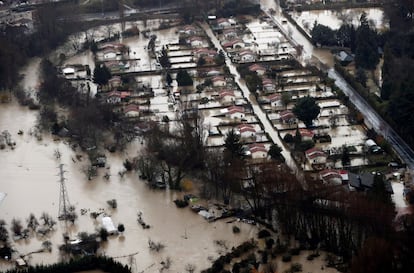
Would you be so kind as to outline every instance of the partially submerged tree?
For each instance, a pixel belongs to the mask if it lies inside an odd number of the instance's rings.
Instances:
[[[164,45],[161,51],[161,56],[159,58],[159,62],[162,67],[166,69],[171,67],[171,63],[168,56],[168,52]]]
[[[99,85],[105,85],[107,84],[109,79],[112,77],[111,74],[110,70],[103,64],[99,65],[96,65],[93,74],[93,82]]]
[[[180,86],[192,86],[193,84],[193,80],[192,78],[187,71],[188,70],[180,70],[177,74],[176,79],[179,87]]]
[[[13,232],[14,236],[20,236],[22,235],[23,227],[20,220],[15,218],[13,218],[11,224],[11,229]]]
[[[39,225],[39,223],[37,219],[33,213],[30,213],[29,218],[26,220],[27,224],[27,228],[33,230],[31,231],[35,231]]]
[[[320,112],[320,108],[316,101],[313,97],[307,96],[299,99],[296,103],[293,109],[294,114],[308,127],[312,125],[313,120],[317,118]]]
[[[282,150],[283,149],[276,144],[272,144],[269,149],[268,154],[272,159],[277,160],[283,162],[284,162],[284,158],[282,154],[281,155]]]
[[[119,223],[117,228],[118,232],[122,233],[126,230],[125,229],[124,225],[120,223],[120,225]]]
[[[379,62],[380,56],[378,51],[378,47],[377,34],[369,25],[367,18],[366,13],[363,13],[360,18],[360,25],[356,32],[356,39],[355,62],[357,67],[371,70],[375,69]]]
[[[235,129],[230,129],[226,134],[224,146],[225,150],[225,156],[230,158],[239,157],[243,156],[243,145],[241,141],[240,135],[236,133]]]
[[[0,219],[0,242],[7,243],[8,239],[9,239],[9,235],[8,231],[5,226],[6,226],[6,222],[2,219]]]

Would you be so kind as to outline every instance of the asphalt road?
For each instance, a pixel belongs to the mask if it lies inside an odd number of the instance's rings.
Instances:
[[[366,123],[368,127],[373,128],[379,133],[383,135],[386,140],[390,143],[401,158],[407,165],[410,169],[414,169],[414,152],[408,145],[392,128],[387,122],[383,120],[381,116],[368,104],[364,98],[363,98],[341,77],[337,71],[332,68],[328,70],[328,75],[330,78],[335,80],[335,84],[348,96],[350,100],[362,114]]]

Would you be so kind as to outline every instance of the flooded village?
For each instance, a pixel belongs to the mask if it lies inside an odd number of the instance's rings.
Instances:
[[[337,30],[344,21],[357,25],[363,12],[378,31],[390,28],[380,5],[345,9],[306,9],[306,5],[326,1],[249,1],[253,12],[227,17],[211,13],[195,20],[185,20],[177,13],[145,19],[112,21],[71,35],[66,42],[48,55],[49,64],[37,57],[30,59],[20,72],[19,85],[30,105],[40,105],[46,101],[40,90],[45,90],[45,79],[52,79],[66,90],[53,95],[54,111],[24,106],[12,95],[0,105],[0,233],[0,271],[66,261],[74,257],[94,255],[108,257],[135,272],[345,272],[351,264],[350,259],[373,230],[369,224],[411,212],[407,196],[411,179],[411,165],[387,143],[387,131],[378,129],[365,111],[352,102],[354,98],[332,74],[337,64],[356,74],[354,57],[348,50],[319,48],[311,44],[311,27],[319,23]],[[365,195],[378,190],[377,179],[392,204],[392,212],[384,207],[380,216],[372,216],[381,206],[375,207]],[[342,222],[342,214],[331,223],[329,217],[343,210],[359,219],[348,225]],[[374,72],[370,82],[374,86],[381,74]],[[57,76],[45,74],[48,64]],[[317,219],[308,216],[313,212],[323,214]],[[108,121],[109,126],[89,124]],[[355,209],[365,205],[367,209],[357,213]],[[72,104],[59,103],[61,96]],[[76,107],[84,109],[76,115]]]

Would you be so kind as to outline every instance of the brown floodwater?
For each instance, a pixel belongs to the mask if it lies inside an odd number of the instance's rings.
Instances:
[[[59,207],[59,164],[64,164],[67,191],[70,203],[75,205],[79,217],[75,224],[69,224],[59,221],[54,231],[45,237],[33,236],[26,240],[12,241],[13,246],[19,254],[24,255],[40,249],[43,241],[48,240],[52,241],[52,252],[31,254],[27,256],[29,264],[45,264],[57,262],[62,258],[57,247],[63,243],[62,234],[66,232],[74,239],[79,232],[93,233],[101,227],[101,216],[95,220],[90,217],[88,213],[102,209],[110,216],[116,226],[121,223],[125,225],[125,232],[120,236],[110,236],[108,242],[103,244],[100,253],[114,258],[118,261],[131,266],[134,272],[159,272],[162,266],[161,262],[170,257],[172,261],[170,272],[184,272],[186,264],[195,264],[197,272],[210,266],[212,259],[216,258],[223,249],[215,244],[216,240],[223,240],[229,248],[256,236],[259,227],[238,222],[230,223],[223,221],[208,223],[204,219],[187,208],[181,209],[176,208],[173,202],[176,198],[182,198],[183,192],[164,190],[152,190],[134,173],[127,173],[122,179],[117,173],[123,170],[122,162],[126,159],[139,155],[142,148],[140,140],[133,141],[123,153],[107,154],[109,169],[100,169],[97,177],[89,181],[86,177],[84,170],[89,163],[81,151],[72,149],[66,140],[54,139],[46,133],[40,141],[30,133],[36,125],[38,112],[29,110],[14,101],[8,104],[0,104],[0,132],[7,129],[16,143],[15,149],[6,148],[0,151],[0,192],[7,195],[0,203],[0,218],[6,221],[8,230],[13,218],[19,219],[25,224],[29,214],[34,213],[38,219],[43,211],[57,219]],[[21,83],[23,89],[36,92],[38,84],[39,59],[34,59],[21,71],[25,76]],[[148,239],[165,244],[165,248],[159,252],[151,252],[148,247]],[[142,219],[152,227],[144,230],[137,222],[137,212],[142,212]],[[117,199],[118,209],[110,209],[106,201],[111,199]],[[316,272],[323,262],[319,261],[310,266],[310,270]],[[233,234],[232,228],[234,224],[242,230],[240,234]],[[0,271],[10,268],[11,264],[0,263]],[[111,175],[109,180],[102,178],[107,171]],[[55,156],[56,149],[62,154],[59,160]],[[80,209],[88,211],[85,215],[81,215]],[[22,135],[17,134],[19,130],[23,131]],[[143,47],[140,43],[136,49]]]
[[[64,164],[66,183],[70,203],[76,206],[79,218],[74,225],[59,221],[55,231],[46,238],[33,237],[26,241],[22,240],[12,243],[20,254],[25,254],[41,248],[41,242],[48,238],[53,244],[52,253],[31,254],[30,264],[57,262],[59,258],[57,246],[63,242],[62,234],[66,229],[73,238],[78,232],[85,231],[91,233],[100,227],[100,216],[96,222],[88,214],[80,215],[80,209],[96,211],[102,208],[111,216],[115,224],[123,223],[126,229],[123,236],[111,237],[102,250],[103,254],[113,257],[125,256],[135,252],[136,268],[140,271],[149,267],[148,272],[158,271],[162,260],[169,256],[173,261],[172,268],[181,272],[187,263],[197,264],[197,268],[206,268],[210,263],[208,256],[218,256],[214,240],[226,240],[229,246],[237,245],[255,234],[256,226],[236,223],[242,230],[241,234],[235,235],[231,232],[233,224],[228,224],[223,221],[209,223],[189,209],[177,209],[172,201],[183,196],[183,192],[151,190],[135,173],[126,174],[122,179],[116,174],[123,168],[122,163],[125,158],[137,155],[141,145],[139,141],[133,142],[123,154],[108,154],[111,176],[108,182],[102,178],[104,173],[101,169],[98,177],[90,181],[87,180],[83,170],[87,164],[86,160],[78,161],[75,156],[82,153],[73,151],[63,140],[55,141],[46,136],[40,141],[28,134],[36,121],[37,112],[27,110],[14,102],[9,104],[2,104],[0,110],[0,130],[8,129],[17,145],[13,151],[9,148],[0,151],[0,191],[7,194],[0,206],[0,218],[5,220],[10,228],[11,219],[16,218],[24,222],[31,212],[38,217],[45,211],[57,219],[59,204],[58,164]],[[163,243],[167,247],[158,253],[151,253],[148,248],[148,239]],[[144,230],[137,223],[137,214],[142,211],[143,218],[152,228]],[[114,210],[109,208],[105,201],[116,198],[119,207]],[[54,155],[57,148],[62,155],[58,161]],[[117,259],[124,263],[129,263],[127,256]],[[17,135],[18,130],[24,130],[24,135]]]

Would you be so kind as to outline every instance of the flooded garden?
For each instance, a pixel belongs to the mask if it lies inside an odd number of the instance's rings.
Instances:
[[[99,27],[75,35],[50,57],[59,64],[63,74],[79,90],[89,87],[91,96],[97,95],[129,121],[156,122],[167,128],[173,127],[181,112],[197,109],[203,119],[204,139],[209,149],[221,150],[229,133],[236,131],[243,141],[245,151],[251,161],[256,163],[268,159],[268,152],[274,143],[279,143],[288,164],[297,175],[298,169],[288,149],[287,135],[302,134],[303,139],[314,141],[313,135],[329,136],[329,142],[315,141],[314,146],[323,154],[344,146],[353,146],[358,153],[349,163],[354,166],[366,164],[362,151],[366,136],[362,126],[351,123],[347,118],[348,110],[314,70],[302,67],[293,59],[297,51],[276,28],[270,17],[264,16],[240,24],[229,17],[211,24],[201,23],[194,26],[175,25],[175,21],[150,20],[128,23],[126,29],[141,29],[140,34],[117,38],[105,43],[98,43],[97,53],[80,49],[80,42],[90,35],[98,42],[121,32],[120,24]],[[142,136],[134,136],[122,151],[105,151],[106,161],[105,167],[99,168],[94,176],[88,175],[91,162],[84,150],[67,139],[38,130],[39,112],[19,105],[15,99],[8,103],[0,105],[0,132],[7,130],[11,144],[0,151],[0,214],[10,231],[12,221],[26,223],[32,214],[40,220],[44,232],[32,232],[25,238],[13,238],[11,244],[16,256],[23,257],[29,265],[54,263],[65,259],[58,246],[79,243],[79,237],[98,232],[103,228],[111,231],[107,241],[101,242],[98,254],[108,256],[130,267],[133,272],[198,272],[232,258],[225,268],[230,270],[245,260],[241,253],[241,244],[248,244],[249,259],[262,261],[259,272],[274,268],[279,271],[303,269],[308,272],[338,272],[331,265],[337,261],[336,257],[318,249],[311,250],[279,232],[259,238],[264,227],[252,220],[234,216],[220,220],[230,206],[244,210],[249,206],[244,198],[235,197],[228,207],[218,200],[198,198],[201,194],[201,181],[185,176],[185,186],[179,191],[163,187],[150,187],[141,172],[127,171],[125,162],[145,154],[146,143]],[[311,131],[295,118],[289,118],[296,101],[310,95],[316,98],[321,111]],[[40,59],[33,59],[22,71],[22,88],[36,100],[39,83]],[[113,74],[109,84],[103,88],[94,83],[84,66],[93,71],[97,60],[110,68]],[[59,221],[62,196],[62,184],[66,186],[67,205],[74,208],[77,217],[76,221]],[[249,90],[245,80],[250,73],[257,77],[261,90]],[[178,76],[184,68],[192,77],[191,85],[180,85]],[[168,56],[170,63],[170,83],[160,64],[164,53]],[[190,208],[178,208],[177,200],[187,200],[194,206]],[[343,168],[345,164],[331,160],[326,168]],[[129,75],[133,84],[124,86],[120,76]],[[303,170],[317,172],[310,158]],[[0,270],[7,270],[15,265],[2,261]],[[184,32],[190,33],[186,40],[177,38]],[[67,75],[63,69],[81,67],[81,72],[69,69]],[[402,200],[396,199],[397,206],[403,205]],[[397,194],[403,194],[397,184]],[[164,24],[175,26],[166,28]]]
[[[381,8],[355,8],[353,9],[331,10],[316,10],[296,12],[291,13],[292,18],[309,34],[311,31],[315,23],[327,26],[334,30],[339,29],[341,25],[346,24],[353,24],[356,28],[359,24],[362,13],[366,13],[367,19],[371,26],[375,29],[381,32],[389,28],[389,23],[387,18],[385,17],[384,12]]]

